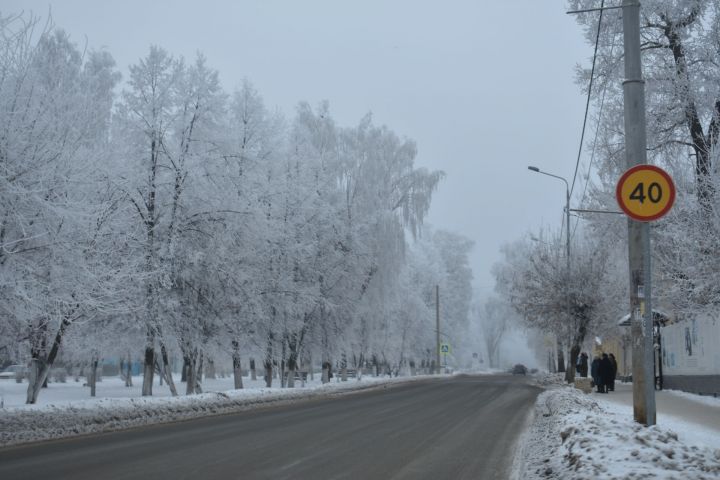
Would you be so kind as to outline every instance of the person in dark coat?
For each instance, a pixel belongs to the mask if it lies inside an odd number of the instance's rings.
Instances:
[[[601,392],[601,383],[599,373],[599,369],[601,361],[600,358],[596,356],[593,360],[591,364],[591,374],[594,384],[597,388],[597,392]]]
[[[581,377],[587,377],[588,375],[588,356],[587,354],[583,352],[580,356],[580,367],[579,372]]]
[[[608,387],[611,382],[613,368],[612,363],[606,353],[603,353],[602,357],[600,361],[598,372],[600,379],[601,384],[600,393],[608,393]]]
[[[617,374],[617,370],[618,368],[616,359],[614,355],[615,354],[610,353],[609,355],[609,359],[611,363],[612,367],[611,376],[608,386],[609,391],[614,391],[615,389],[615,382]]]

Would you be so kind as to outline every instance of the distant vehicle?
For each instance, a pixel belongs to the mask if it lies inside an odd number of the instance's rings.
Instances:
[[[516,364],[512,369],[512,374],[515,375],[526,375],[527,373],[527,367],[526,367],[522,364]]]
[[[19,377],[24,378],[27,372],[27,368],[22,365],[10,365],[1,372],[0,373],[0,379],[15,379]]]

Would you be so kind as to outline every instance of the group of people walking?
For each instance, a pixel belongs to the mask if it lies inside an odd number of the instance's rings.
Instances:
[[[597,393],[607,393],[615,390],[614,386],[617,373],[617,362],[613,354],[602,353],[602,356],[595,356],[590,366],[590,372],[593,382],[597,389]],[[588,355],[583,352],[578,357],[576,368],[580,376],[587,377],[588,373]]]

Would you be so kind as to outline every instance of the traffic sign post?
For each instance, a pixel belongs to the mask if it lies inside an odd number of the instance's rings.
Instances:
[[[671,208],[674,202],[676,194],[674,184],[669,174],[657,166],[646,164],[641,164],[628,169],[619,180],[616,189],[616,198],[620,207],[628,216],[637,221],[646,222],[657,220],[666,214]]]
[[[444,362],[443,362],[447,374],[447,355],[451,352],[451,348],[449,343],[443,343],[441,344],[440,345],[440,352],[442,353]]]
[[[634,414],[635,420],[648,426],[656,423],[656,411],[654,395],[655,382],[653,360],[654,353],[653,324],[651,290],[650,234],[649,223],[663,217],[672,208],[676,195],[674,183],[669,174],[657,166],[641,163],[630,168],[621,176],[616,187],[616,198],[620,207],[629,218],[629,234],[631,281],[631,330],[633,341],[633,392]]]

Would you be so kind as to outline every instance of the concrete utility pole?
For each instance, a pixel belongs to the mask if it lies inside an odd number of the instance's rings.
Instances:
[[[656,424],[656,412],[654,382],[653,320],[651,298],[650,231],[649,223],[641,222],[628,218],[628,242],[630,285],[630,304],[632,347],[633,389],[634,418],[636,422],[649,426]],[[641,65],[640,34],[640,0],[623,0],[624,54],[625,60],[624,103],[625,151],[627,168],[647,163],[646,146],[645,96]]]
[[[440,374],[440,314],[439,285],[436,285],[436,365],[437,371],[436,373]]]

